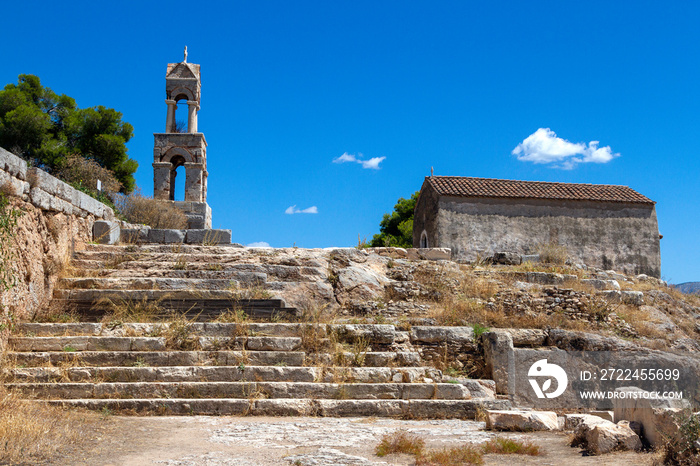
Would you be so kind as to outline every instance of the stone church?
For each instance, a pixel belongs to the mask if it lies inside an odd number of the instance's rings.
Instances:
[[[414,212],[413,247],[436,247],[451,248],[454,259],[472,260],[499,252],[513,252],[521,254],[535,254],[541,245],[556,244],[564,246],[572,259],[587,265],[634,274],[644,273],[656,277],[660,277],[660,239],[654,201],[625,186],[520,181],[450,176],[429,176],[424,180]]]

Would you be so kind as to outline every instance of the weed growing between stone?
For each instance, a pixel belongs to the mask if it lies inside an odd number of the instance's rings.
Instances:
[[[229,309],[227,309],[218,315],[214,320],[214,322],[221,323],[235,323],[242,324],[246,323],[249,319],[249,317],[243,309],[239,307],[235,306]]]
[[[123,322],[152,322],[160,320],[167,315],[162,303],[168,297],[164,294],[162,297],[149,299],[145,297],[140,300],[105,297],[98,300],[93,304],[93,308],[103,308],[106,312],[103,321],[104,323]]]
[[[235,296],[234,301],[246,300],[265,299],[269,299],[273,297],[272,293],[267,290],[260,284],[256,284],[248,286],[239,287],[235,282],[231,282],[230,291],[233,291]]]
[[[169,324],[163,333],[166,340],[166,348],[173,350],[181,350],[185,351],[200,350],[201,346],[198,338],[193,329],[193,323],[197,318],[187,319],[183,314],[170,320]]]

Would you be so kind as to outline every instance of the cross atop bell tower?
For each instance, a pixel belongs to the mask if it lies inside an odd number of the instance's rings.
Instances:
[[[154,133],[154,199],[175,201],[175,187],[178,168],[183,167],[185,172],[184,195],[184,202],[174,202],[177,206],[184,210],[188,218],[188,228],[211,228],[211,210],[206,203],[207,191],[207,173],[206,150],[207,144],[203,133],[198,132],[198,112],[200,108],[201,88],[200,65],[187,62],[187,47],[185,46],[183,62],[179,63],[168,63],[166,74],[166,101],[167,109],[165,133]],[[176,120],[179,102],[185,101],[187,105],[187,123],[182,125]]]

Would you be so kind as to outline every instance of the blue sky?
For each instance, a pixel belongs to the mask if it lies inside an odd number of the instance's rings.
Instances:
[[[15,82],[20,73],[37,74],[44,85],[75,98],[80,107],[103,105],[119,110],[135,128],[135,137],[128,143],[129,155],[141,164],[135,178],[145,194],[152,194],[153,133],[165,130],[165,76],[167,62],[181,62],[183,47],[188,46],[190,62],[201,64],[203,85],[199,127],[208,141],[209,203],[213,210],[213,227],[232,228],[234,241],[242,243],[266,242],[275,247],[349,246],[376,233],[383,213],[391,211],[396,200],[418,190],[433,166],[436,174],[533,180],[627,185],[656,201],[662,241],[662,275],[673,283],[700,280],[700,223],[698,141],[700,137],[700,5],[696,2],[548,2],[274,1],[170,2],[13,2],[3,6],[3,44],[0,83]],[[512,154],[522,142],[523,151]]]

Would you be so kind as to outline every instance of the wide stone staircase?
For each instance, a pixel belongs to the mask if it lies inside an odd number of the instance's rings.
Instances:
[[[92,246],[76,255],[73,266],[82,276],[63,279],[55,294],[54,306],[64,306],[83,318],[77,323],[21,323],[9,340],[3,374],[5,386],[27,397],[53,404],[127,413],[176,414],[295,415],[345,416],[388,416],[410,418],[473,418],[479,409],[506,409],[510,402],[496,396],[493,381],[448,377],[434,367],[435,355],[457,351],[474,351],[473,329],[420,326],[399,330],[393,325],[357,324],[281,323],[281,317],[294,318],[295,312],[280,299],[240,297],[230,284],[253,283],[260,287],[269,279],[262,265],[228,262],[221,247],[198,246],[176,252],[164,246]],[[148,310],[157,310],[151,322],[135,322],[116,318],[119,302],[158,304]],[[307,265],[296,265],[296,273],[287,275],[298,281]],[[241,320],[242,312],[252,317]],[[177,266],[185,260],[188,268]]]
[[[323,270],[318,267],[279,264],[268,258],[267,263],[252,263],[250,254],[239,248],[222,246],[162,245],[145,244],[120,246],[88,245],[87,249],[76,253],[72,265],[78,276],[61,279],[54,294],[54,305],[77,312],[86,320],[99,321],[110,311],[109,307],[136,307],[140,304],[150,303],[152,309],[155,305],[166,314],[174,312],[203,320],[209,320],[234,307],[255,318],[277,318],[288,317],[297,311],[292,308],[287,308],[283,300],[269,298],[275,293],[311,280],[309,275],[322,274]]]

